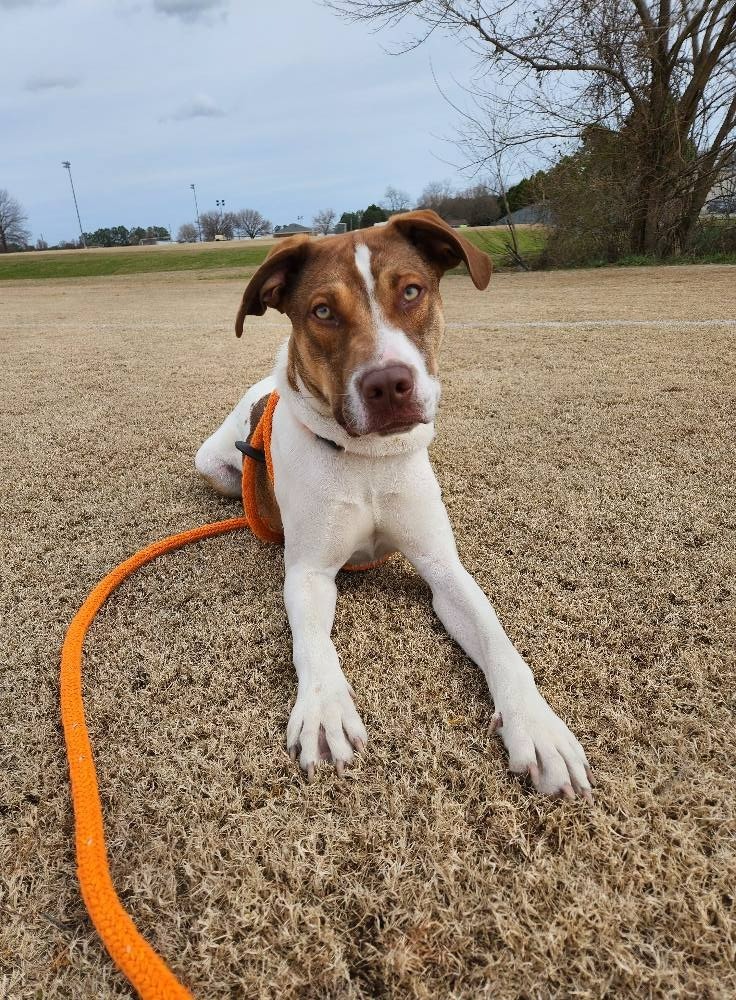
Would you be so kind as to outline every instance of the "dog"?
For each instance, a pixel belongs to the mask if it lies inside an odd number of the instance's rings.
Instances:
[[[252,435],[270,392],[278,391],[270,449],[273,483],[262,468],[256,493],[269,524],[285,538],[284,600],[291,629],[298,690],[285,733],[287,748],[311,781],[320,762],[332,762],[339,776],[369,739],[331,638],[336,602],[336,573],[346,564],[372,564],[399,550],[432,589],[433,608],[447,631],[484,672],[494,705],[491,729],[500,735],[508,753],[510,772],[527,775],[537,790],[548,795],[592,801],[592,771],[580,743],[538,692],[531,670],[506,635],[490,602],[460,562],[451,526],[428,455],[440,394],[438,356],[445,329],[439,283],[445,271],[464,263],[476,288],[485,290],[491,277],[490,259],[431,210],[396,214],[383,226],[314,240],[307,236],[288,237],[274,247],[246,287],[236,319],[238,337],[248,315],[263,315],[269,306],[287,315],[293,329],[278,356],[273,374],[252,387],[196,454],[195,468],[222,495],[239,496],[243,456],[235,443]]]

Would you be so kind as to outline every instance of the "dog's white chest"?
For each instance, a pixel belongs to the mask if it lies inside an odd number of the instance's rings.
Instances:
[[[371,457],[334,449],[290,416],[285,408],[276,407],[272,446],[276,495],[283,521],[288,560],[300,558],[300,552],[319,553],[320,563],[339,567],[346,564],[361,565],[374,562],[397,549],[396,529],[415,505],[429,466],[426,450],[405,454]]]

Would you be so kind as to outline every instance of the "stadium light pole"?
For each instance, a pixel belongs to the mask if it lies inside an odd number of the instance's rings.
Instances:
[[[199,241],[202,242],[202,236],[200,220],[196,192],[196,188],[194,182],[189,185],[193,192],[194,198],[198,232],[199,234]]]
[[[70,161],[62,161],[62,165],[68,172],[73,196],[80,232],[80,237],[84,248],[86,249],[86,243],[84,236],[77,200],[72,178]]]

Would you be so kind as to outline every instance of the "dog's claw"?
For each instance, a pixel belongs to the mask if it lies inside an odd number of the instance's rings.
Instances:
[[[335,771],[338,777],[339,778],[343,778],[345,771],[345,762],[339,759],[335,761]]]
[[[585,771],[588,781],[591,786],[594,786],[596,783],[592,769],[586,765],[585,767]]]
[[[313,763],[309,763],[306,770],[307,778],[307,782],[310,784],[314,782],[315,776],[315,766]]]
[[[559,792],[559,797],[563,798],[569,801],[575,801],[575,793],[573,789],[571,784],[568,783],[562,786]]]
[[[491,734],[495,733],[501,729],[503,725],[503,719],[502,715],[499,711],[492,719],[491,728]]]
[[[353,741],[353,746],[356,752],[360,753],[365,749],[365,745],[362,739],[356,737]]]
[[[594,798],[592,793],[590,789],[584,787],[580,793],[582,797],[588,804],[593,805],[594,803]]]

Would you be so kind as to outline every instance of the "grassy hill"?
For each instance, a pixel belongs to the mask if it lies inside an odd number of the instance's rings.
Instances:
[[[0,255],[0,280],[38,279],[87,277],[142,273],[256,268],[265,258],[274,240],[258,240],[200,244],[174,244],[167,246],[151,246],[59,251],[38,251]],[[504,266],[509,239],[508,230],[500,227],[485,227],[474,230],[463,230],[463,234],[491,255],[497,268]],[[541,226],[518,227],[518,236],[523,252],[532,255],[542,251],[547,233]]]

